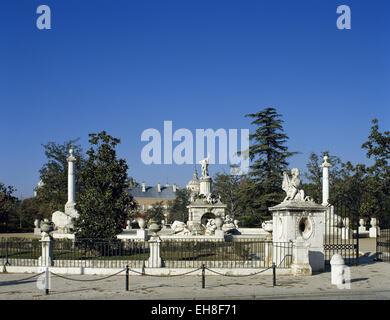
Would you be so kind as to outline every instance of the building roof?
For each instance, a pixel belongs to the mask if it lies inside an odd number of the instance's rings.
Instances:
[[[194,172],[192,180],[189,181],[187,185],[187,189],[190,186],[198,186],[200,185],[200,181],[199,181],[196,169],[194,169]]]
[[[137,186],[133,187],[129,187],[126,191],[130,194],[135,198],[146,198],[167,199],[175,199],[176,197],[176,192],[173,191],[173,186],[161,186],[161,192],[158,192],[158,187],[156,186],[146,186],[145,188],[145,192],[142,191],[142,186]]]

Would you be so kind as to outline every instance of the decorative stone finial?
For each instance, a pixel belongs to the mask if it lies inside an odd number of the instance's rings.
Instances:
[[[76,161],[76,159],[74,155],[74,151],[73,148],[70,148],[69,153],[70,155],[67,159],[68,162],[72,162]]]
[[[321,165],[321,167],[329,167],[333,166],[328,162],[328,158],[329,159],[327,155],[325,154],[323,158],[324,161]]]

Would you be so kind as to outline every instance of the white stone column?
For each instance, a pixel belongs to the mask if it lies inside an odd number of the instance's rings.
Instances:
[[[69,211],[73,211],[76,203],[75,202],[75,182],[74,167],[74,163],[76,159],[73,154],[73,149],[69,150],[70,155],[67,159],[68,163],[68,200],[65,206],[65,213],[68,213]]]
[[[329,204],[329,167],[331,167],[331,165],[328,161],[328,157],[326,154],[324,157],[324,161],[321,165],[321,166],[323,169],[323,177],[322,196],[322,205],[326,205],[325,206]]]

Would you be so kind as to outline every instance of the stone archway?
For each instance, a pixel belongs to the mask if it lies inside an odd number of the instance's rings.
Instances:
[[[216,217],[213,213],[209,212],[208,212],[204,214],[203,214],[201,218],[201,224],[205,226],[206,226],[208,220],[211,219],[215,219]]]

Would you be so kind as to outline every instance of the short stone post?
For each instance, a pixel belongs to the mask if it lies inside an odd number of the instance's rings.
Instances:
[[[369,230],[369,237],[372,238],[376,238],[378,234],[377,231],[378,231],[377,228],[377,222],[376,218],[372,217],[370,222],[371,226]]]
[[[150,240],[147,242],[149,242],[150,252],[150,258],[149,256],[147,267],[152,268],[158,268],[162,267],[162,261],[160,253],[161,251],[161,241],[160,237],[156,236],[152,236]]]
[[[302,237],[298,237],[297,239],[293,241],[293,263],[291,266],[293,274],[294,275],[311,275],[312,273],[312,269],[309,262],[309,250],[310,244],[306,243],[303,239]]]
[[[42,254],[39,258],[38,263],[39,266],[43,267],[47,267],[52,266],[53,262],[53,249],[52,251],[53,245],[53,240],[51,236],[47,233],[46,232],[42,232],[42,237],[40,241],[42,246]]]
[[[336,285],[337,285],[339,289],[350,288],[350,273],[349,268],[345,266],[345,263],[343,258],[340,254],[336,254],[334,255],[333,255],[330,262],[331,266],[331,284]]]
[[[359,234],[365,233],[366,232],[366,228],[364,224],[365,224],[365,223],[364,219],[360,219],[359,222],[359,226],[360,224],[359,229]]]

